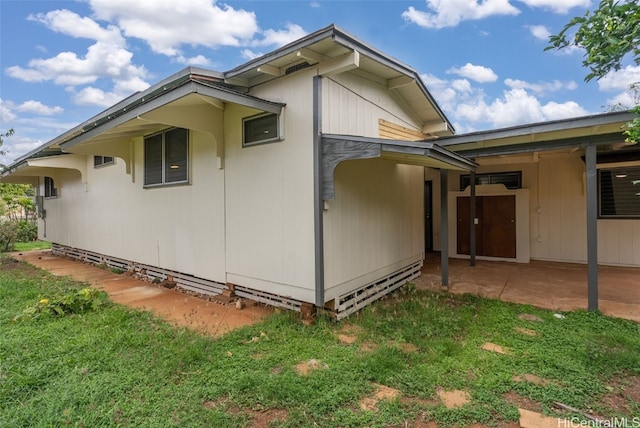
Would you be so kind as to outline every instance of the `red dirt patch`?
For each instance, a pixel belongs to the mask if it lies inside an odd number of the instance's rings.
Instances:
[[[625,376],[627,377],[618,376],[607,383],[607,387],[610,391],[602,397],[598,404],[602,412],[606,414],[616,415],[625,414],[629,415],[631,411],[631,404],[640,402],[640,376]]]
[[[365,341],[367,342],[363,342],[360,346],[360,350],[364,352],[373,352],[379,349],[379,345],[377,343],[369,341]]]
[[[471,398],[468,392],[460,390],[447,391],[443,390],[438,390],[437,393],[438,396],[446,408],[450,409],[462,407],[469,402]]]
[[[488,351],[497,353],[505,355],[511,355],[512,353],[510,349],[499,345],[488,342],[487,342],[482,345],[482,349]]]
[[[527,397],[525,397],[515,392],[511,391],[503,395],[505,400],[510,403],[520,408],[537,412],[541,412],[542,410],[541,404]]]
[[[531,314],[523,313],[524,314],[519,314],[518,317],[519,319],[524,320],[535,322],[542,322],[543,320],[539,317]]]
[[[343,334],[339,334],[338,337],[339,344],[350,345],[356,342],[357,338],[356,336]]]
[[[534,330],[520,327],[515,327],[514,329],[515,331],[524,335],[531,336],[538,336],[538,332]]]
[[[273,426],[273,422],[278,421],[285,421],[288,417],[288,411],[281,409],[270,409],[263,411],[251,411],[249,412],[252,417],[252,421],[250,426],[254,428],[264,428],[268,427]]]
[[[542,386],[545,386],[552,383],[545,379],[544,379],[532,374],[526,374],[522,376],[514,376],[511,380],[518,382],[527,382]]]
[[[392,341],[387,344],[391,347],[398,347],[402,352],[407,353],[414,353],[418,351],[418,347],[415,345],[411,343],[405,342],[398,342]]]
[[[302,376],[307,376],[311,371],[324,369],[328,369],[328,365],[322,361],[314,359],[309,360],[296,364],[295,367],[296,372]]]
[[[360,402],[360,409],[367,411],[372,411],[376,412],[378,410],[377,405],[380,401],[385,400],[392,400],[400,396],[400,392],[399,390],[382,385],[378,384],[374,384],[376,389],[372,394],[368,396],[363,398]]]

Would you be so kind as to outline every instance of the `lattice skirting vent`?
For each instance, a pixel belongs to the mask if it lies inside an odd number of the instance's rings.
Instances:
[[[170,279],[175,283],[178,288],[206,295],[213,296],[221,294],[226,288],[224,284],[182,273],[134,262],[85,250],[78,249],[54,243],[52,245],[52,253],[59,256],[65,256],[74,259],[98,265],[105,265],[110,268],[116,268],[131,272],[138,276],[152,281],[157,280],[162,281]]]
[[[344,318],[399,288],[417,277],[421,274],[422,260],[412,264],[372,283],[362,286],[356,290],[340,296],[336,299],[336,303],[334,309],[336,319],[339,320]]]
[[[223,290],[227,290],[226,285],[213,281],[178,272],[138,263],[110,256],[53,243],[52,248],[53,254],[99,265],[105,265],[110,268],[115,268],[132,272],[138,276],[152,281],[157,280],[163,281],[169,279],[176,283],[177,287],[189,291],[211,296],[222,294]],[[364,286],[336,298],[332,308],[325,308],[335,319],[339,320],[344,318],[401,287],[421,274],[422,261],[418,261],[404,268]],[[242,286],[234,285],[234,291],[235,295],[273,306],[300,312],[303,302],[287,297],[253,289]]]

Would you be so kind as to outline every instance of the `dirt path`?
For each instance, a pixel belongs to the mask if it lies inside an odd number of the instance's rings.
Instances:
[[[256,323],[272,312],[272,308],[246,300],[243,309],[236,309],[235,305],[225,305],[213,302],[178,291],[169,289],[122,274],[118,274],[92,265],[53,255],[50,250],[42,251],[17,252],[11,254],[15,259],[24,261],[58,276],[69,276],[77,280],[87,282],[93,287],[106,291],[112,301],[138,309],[148,310],[175,325],[188,327],[215,337],[219,337],[231,330]]]

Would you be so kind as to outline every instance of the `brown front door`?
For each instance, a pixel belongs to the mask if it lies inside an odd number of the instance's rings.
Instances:
[[[505,196],[482,196],[476,197],[476,215],[479,223],[475,226],[476,240],[476,255],[485,256],[505,258],[516,258],[516,231],[515,198],[514,194]],[[469,211],[470,197],[457,197],[457,254],[470,254],[470,222]]]

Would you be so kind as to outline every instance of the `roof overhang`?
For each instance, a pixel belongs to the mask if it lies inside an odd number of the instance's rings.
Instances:
[[[335,197],[334,178],[334,171],[338,164],[347,160],[378,158],[387,159],[397,163],[415,165],[441,169],[468,171],[475,171],[478,165],[474,162],[458,154],[448,150],[431,141],[408,141],[333,134],[323,134],[321,138],[322,150],[322,192],[324,200],[330,200]]]
[[[569,148],[581,148],[591,145],[595,145],[604,147],[610,146],[612,150],[618,149],[626,144],[622,128],[636,117],[635,113],[626,111],[537,123],[487,131],[477,132],[442,138],[437,141],[441,146],[469,158],[475,158],[547,151]]]
[[[79,155],[63,154],[59,155],[33,158],[21,161],[2,173],[0,177],[0,182],[12,183],[37,184],[37,178],[41,176],[54,176],[62,170],[72,170],[76,171],[80,174],[82,183],[86,183],[87,165],[87,160],[85,156]]]

